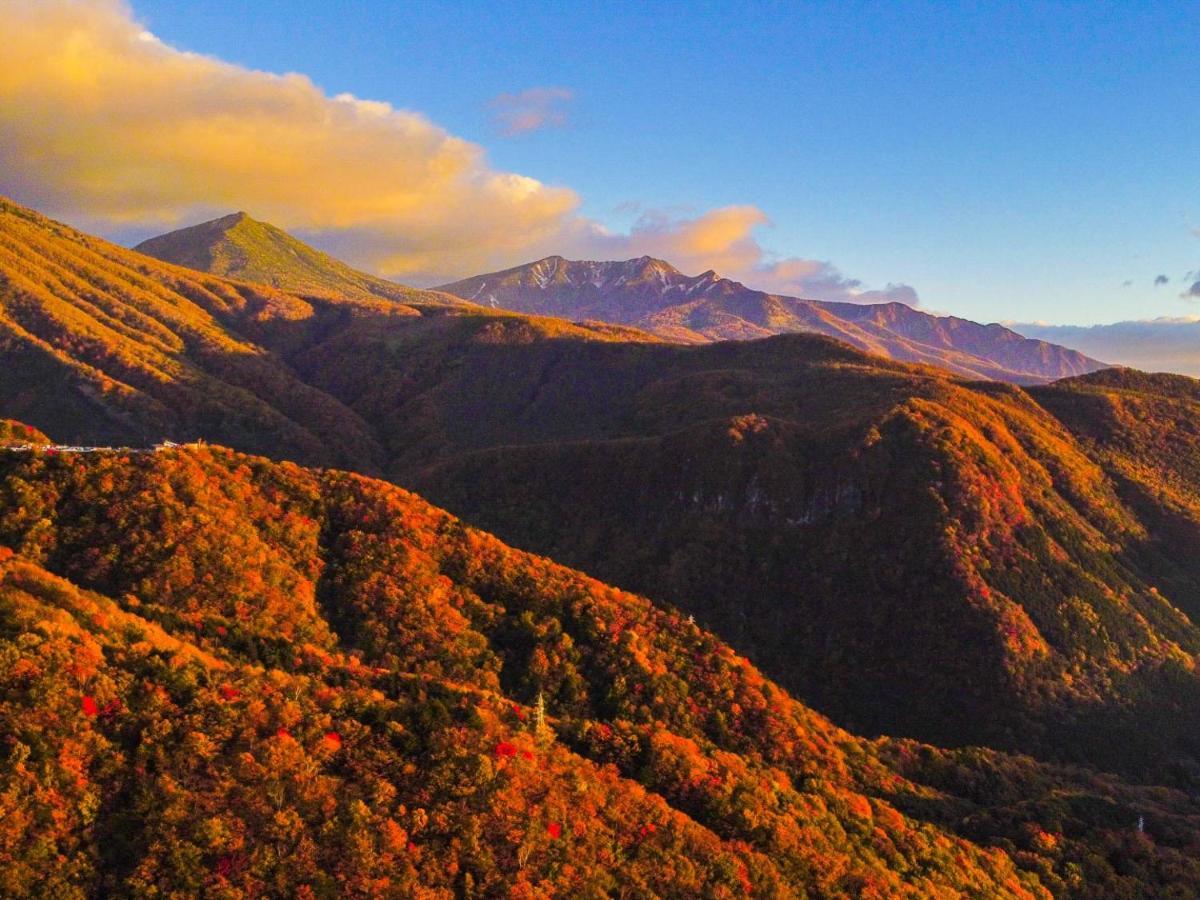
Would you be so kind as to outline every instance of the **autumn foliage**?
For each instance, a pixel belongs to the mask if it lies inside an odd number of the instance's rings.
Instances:
[[[498,542],[394,486],[345,473],[313,471],[217,449],[188,448],[147,455],[10,453],[0,456],[0,543],[16,552],[0,562],[0,860],[0,893],[66,896],[217,892],[228,896],[442,895],[601,896],[624,890],[664,896],[1036,896],[1076,891],[1071,878],[1153,891],[1168,884],[1200,884],[1191,852],[1200,829],[1186,797],[1110,783],[1103,793],[1086,770],[1052,770],[1005,757],[966,759],[921,745],[876,744],[852,736],[792,699],[721,642],[680,615]],[[1086,814],[999,800],[966,829],[955,812],[982,783],[1004,785],[1014,771],[1048,800],[1065,789],[1109,805]],[[1157,844],[1128,837],[1139,808],[1154,809]],[[543,696],[549,735],[537,734],[529,710]]]
[[[632,329],[404,300],[288,293],[158,263],[0,200],[0,413],[32,421],[59,440],[117,448],[79,455],[14,420],[0,424],[0,892],[3,896],[804,896],[1196,896],[1200,770],[1200,569],[1200,395],[1191,380],[1111,371],[1027,391],[868,356],[831,340],[801,335],[700,347],[671,346]],[[509,546],[388,483],[205,447],[139,451],[162,438],[205,438],[281,458],[385,473],[501,536],[656,599],[651,602]]]

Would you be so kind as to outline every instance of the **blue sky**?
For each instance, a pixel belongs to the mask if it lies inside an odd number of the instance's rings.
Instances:
[[[1187,273],[1200,268],[1200,128],[1195,48],[1200,44],[1200,10],[1193,4],[979,4],[437,3],[132,0],[133,14],[167,44],[259,70],[304,73],[330,96],[344,92],[419,112],[452,134],[484,147],[492,169],[515,172],[577,192],[584,216],[620,232],[648,212],[685,218],[726,206],[754,206],[771,219],[754,236],[770,255],[829,261],[869,288],[900,281],[916,288],[923,306],[979,319],[1086,323],[1200,313],[1195,303],[1181,298]],[[574,98],[557,104],[567,123],[509,137],[496,129],[494,97],[536,88],[567,88]]]

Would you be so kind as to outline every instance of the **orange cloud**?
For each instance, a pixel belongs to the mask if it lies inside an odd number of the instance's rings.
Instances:
[[[770,223],[765,213],[754,206],[730,206],[709,211],[694,218],[673,218],[657,211],[644,214],[628,235],[590,235],[585,243],[584,252],[599,250],[608,257],[650,255],[666,259],[690,275],[709,269],[758,289],[784,295],[838,302],[874,303],[896,301],[913,306],[920,305],[916,291],[904,284],[889,284],[882,290],[869,290],[857,279],[847,278],[830,262],[796,257],[775,258],[765,250],[755,237],[755,230]]]
[[[663,214],[653,213],[644,215],[630,233],[630,243],[636,255],[645,254],[667,258],[684,270],[701,266],[724,273],[739,272],[759,262],[764,254],[753,236],[754,229],[768,223],[767,216],[754,206],[731,206],[710,211],[692,219],[670,219]]]
[[[11,0],[0,5],[0,29],[7,37],[0,79],[0,187],[20,200],[54,213],[106,223],[175,223],[211,211],[245,208],[284,227],[311,231],[353,229],[370,231],[387,252],[369,262],[391,273],[461,270],[498,261],[519,246],[559,231],[579,203],[575,193],[520,175],[490,170],[480,147],[451,136],[419,114],[346,95],[327,96],[301,74],[272,75],[170,48],[144,31],[124,3],[62,0]]]
[[[519,174],[494,171],[479,146],[452,136],[420,114],[344,94],[329,96],[302,75],[264,73],[170,47],[143,29],[124,0],[0,0],[0,33],[6,37],[0,76],[0,193],[92,230],[167,228],[242,209],[292,231],[363,268],[418,283],[437,283],[559,252],[596,259],[649,254],[665,257],[683,269],[713,269],[767,288],[814,286],[851,296],[858,288],[824,264],[796,260],[770,261],[753,234],[768,219],[754,206],[732,206],[682,220],[648,214],[628,234],[616,235],[577,214],[578,195]],[[509,97],[509,130],[519,131],[554,123],[570,93],[563,88],[542,88]]]

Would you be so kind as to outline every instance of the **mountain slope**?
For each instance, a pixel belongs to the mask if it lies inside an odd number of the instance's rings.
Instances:
[[[363,371],[348,375],[336,362],[349,354],[346,336],[306,353],[305,377],[335,394],[386,433],[392,477],[519,545],[549,554],[621,585],[683,606],[815,706],[862,730],[910,734],[941,742],[982,742],[1080,758],[1097,753],[1113,766],[1155,765],[1200,752],[1190,735],[1199,686],[1192,659],[1200,645],[1189,596],[1158,593],[1162,567],[1129,555],[1153,533],[1154,522],[1120,500],[1102,467],[1064,426],[1022,392],[994,385],[957,383],[939,372],[875,360],[823,339],[801,336],[698,347],[611,345],[514,335],[509,343],[464,318],[437,339],[352,344]]]
[[[464,307],[294,296],[168,266],[35,217],[13,213],[8,230],[26,243],[0,270],[12,282],[30,266],[44,285],[0,294],[25,330],[0,355],[16,378],[0,381],[0,411],[76,443],[105,443],[125,412],[120,392],[80,391],[47,377],[21,381],[31,349],[49,345],[61,378],[105,377],[131,385],[151,435],[228,441],[275,456],[382,472],[509,540],[693,613],[805,701],[863,732],[899,734],[949,744],[982,743],[1191,783],[1198,760],[1195,557],[1164,551],[1188,535],[1190,511],[1160,491],[1134,497],[1105,455],[1071,417],[1114,389],[1095,374],[1090,392],[1062,391],[1063,409],[1002,384],[963,382],[942,370],[894,362],[815,335],[783,335],[758,341],[671,345],[636,330]],[[201,419],[194,406],[216,396],[220,413]],[[202,353],[204,340],[239,349],[223,354]],[[72,281],[56,280],[60,259],[72,260]],[[1175,453],[1186,455],[1191,440],[1181,431]],[[1173,463],[1147,457],[1151,475]],[[126,429],[116,441],[144,444]]]
[[[426,303],[455,304],[457,299],[448,295],[414,289],[361,272],[309,246],[270,224],[254,220],[242,211],[230,215],[152,238],[137,245],[135,250],[163,261],[220,276],[263,284],[296,293],[384,299],[405,303]]]
[[[924,828],[907,837],[914,864],[890,865],[817,800],[873,816],[872,802],[855,791],[843,733],[795,705],[696,628],[674,636],[680,620],[538,559],[518,555],[395,489],[341,474],[317,475],[215,451],[174,451],[145,457],[10,455],[3,461],[5,490],[36,495],[49,528],[34,529],[6,503],[3,538],[20,552],[4,567],[6,633],[35,634],[40,616],[58,621],[41,656],[80,660],[60,671],[25,665],[3,695],[21,709],[20,677],[63,686],[60,702],[27,704],[32,721],[9,720],[29,748],[39,748],[57,719],[85,724],[70,746],[80,807],[104,803],[102,790],[126,782],[129,795],[110,799],[98,832],[152,809],[132,835],[113,832],[118,848],[87,847],[78,866],[127,889],[140,883],[281,888],[335,877],[347,887],[453,887],[459,868],[486,894],[508,881],[587,892],[637,884],[655,894],[716,890],[776,893],[801,887],[843,892],[872,883],[898,894],[938,895],[969,886],[1028,896],[1010,862]],[[689,769],[746,794],[739,803],[773,801],[766,830],[739,827],[713,787],[691,788]],[[621,757],[643,743],[640,765],[660,796],[588,763],[571,746],[623,767]],[[549,694],[553,732],[540,737],[521,723],[534,692]],[[35,569],[37,561],[123,602],[88,595]],[[723,731],[712,724],[730,686],[743,709]],[[290,862],[329,817],[334,825],[296,869]],[[943,873],[930,855],[954,850],[971,861]],[[184,563],[205,574],[208,584],[195,588],[177,578]],[[136,525],[148,511],[173,523],[150,534]],[[53,836],[63,841],[85,838],[83,817]],[[686,798],[698,820],[663,803],[663,795]],[[828,787],[796,790],[811,771],[829,779]],[[48,785],[25,803],[53,807]],[[27,749],[24,761],[41,768],[40,750]],[[751,716],[767,733],[752,740]],[[892,829],[913,828],[891,813]],[[187,507],[169,499],[185,490]]]
[[[267,321],[278,321],[295,330],[318,314],[313,305],[295,296],[169,266],[77,232],[0,198],[0,339],[6,376],[0,381],[0,403],[6,412],[71,442],[144,444],[167,437],[185,441],[201,435],[264,451],[283,445],[300,460],[370,467],[378,464],[378,450],[365,424],[347,408],[303,383],[285,363],[263,350],[247,335]]]
[[[722,643],[675,613],[499,543],[394,486],[344,473],[311,471],[210,447],[139,454],[0,450],[0,560],[0,717],[7,751],[0,767],[0,883],[6,893],[69,896],[171,893],[438,895],[601,895],[632,889],[649,896],[1046,896],[1186,893],[1200,885],[1198,809],[1183,793],[1135,788],[1094,772],[1041,766],[1030,760],[855,738],[788,697]],[[987,792],[987,815],[962,816]],[[546,726],[536,725],[538,695],[546,700]],[[1145,836],[1133,827],[1135,812],[1151,823]]]
[[[841,339],[863,350],[906,361],[931,363],[965,376],[1031,383],[1080,374],[1104,367],[1101,363],[1062,347],[1025,338],[999,325],[982,325],[953,317],[935,317],[898,303],[863,305],[806,300],[755,291],[710,271],[690,278],[665,262],[647,257],[621,262],[580,262],[551,257],[522,266],[445,285],[439,289],[476,303],[523,312],[634,325],[673,340],[698,341],[757,338],[787,332],[814,332]]]
[[[1200,579],[1191,563],[1200,549],[1200,455],[1195,451],[1200,439],[1200,381],[1179,375],[1151,374],[1125,369],[1112,369],[1075,379],[1069,379],[1034,391],[1035,398],[1066,424],[1110,477],[1120,498],[1147,523],[1147,534],[1136,550],[1158,574],[1160,588],[1195,620],[1200,620]]]
[[[310,463],[338,464],[369,472],[381,470],[383,452],[369,423],[327,393],[306,383],[286,358],[343,331],[372,335],[387,334],[405,320],[418,332],[420,319],[472,314],[499,317],[433,293],[409,291],[411,304],[364,295],[304,296],[173,266],[82,233],[0,198],[0,355],[6,376],[0,380],[0,410],[72,443],[145,445],[164,438],[185,441],[200,437]],[[583,328],[546,320],[545,330],[600,340],[649,340],[648,335],[614,326]]]

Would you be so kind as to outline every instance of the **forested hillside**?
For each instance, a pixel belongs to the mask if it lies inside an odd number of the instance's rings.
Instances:
[[[439,304],[290,294],[165,265],[8,205],[2,217],[5,379],[0,384],[0,411],[70,443],[147,445],[155,440],[203,438],[287,459],[382,473],[509,541],[679,608],[733,644],[782,685],[848,728],[949,744],[979,743],[1059,760],[1091,763],[1190,787],[1196,782],[1200,709],[1196,504],[1193,473],[1196,408],[1186,384],[1105,372],[1030,391],[874,357],[827,338],[799,335],[695,346],[672,345],[632,329]]]
[[[149,454],[0,452],[0,725],[5,790],[0,795],[0,890],[16,896],[144,895],[164,891],[286,896],[604,895],[620,888],[671,896],[1046,896],[1188,896],[1199,888],[1200,817],[1186,795],[992,753],[949,753],[909,742],[864,742],[793,700],[717,639],[679,614],[499,543],[396,487],[347,473],[314,471],[212,448],[179,448]]]
[[[379,334],[351,328],[328,338],[295,362],[306,379],[352,407],[384,434],[391,476],[508,540],[692,612],[797,693],[845,724],[872,733],[903,733],[938,742],[983,743],[1143,771],[1196,763],[1200,687],[1193,660],[1200,647],[1190,590],[1174,590],[1194,558],[1141,552],[1160,540],[1161,515],[1131,501],[1096,448],[1070,420],[1014,386],[956,380],[936,370],[883,361],[825,339],[798,335],[709,346],[607,344],[548,332],[522,320],[465,317]],[[1055,390],[1071,404],[1089,402],[1067,383]]]

